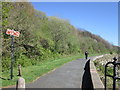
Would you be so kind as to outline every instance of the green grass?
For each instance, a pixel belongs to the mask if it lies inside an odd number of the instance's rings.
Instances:
[[[61,66],[62,65],[73,60],[80,59],[78,58],[83,58],[83,54],[81,57],[81,55],[77,55],[75,56],[71,56],[58,59],[54,60],[50,60],[44,61],[39,64],[33,66],[23,67],[22,68],[22,77],[25,79],[26,83],[31,82],[36,79],[36,78],[41,76],[54,69]],[[14,76],[13,80],[4,80],[0,79],[0,83],[2,80],[2,87],[11,85],[15,85],[16,84],[16,80],[18,79],[17,73],[18,74],[17,68],[14,68]],[[2,73],[2,77],[6,79],[10,78],[9,74],[10,76],[10,71],[5,71],[7,72]]]

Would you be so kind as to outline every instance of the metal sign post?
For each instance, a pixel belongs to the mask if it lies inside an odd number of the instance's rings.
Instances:
[[[11,81],[13,77],[13,72],[14,60],[14,36],[15,36],[19,37],[20,33],[17,31],[12,30],[8,29],[7,28],[6,34],[11,35],[11,60],[10,73],[10,77]]]
[[[11,39],[11,67],[10,76],[12,80],[13,77],[13,72],[14,60],[14,36],[12,34]]]

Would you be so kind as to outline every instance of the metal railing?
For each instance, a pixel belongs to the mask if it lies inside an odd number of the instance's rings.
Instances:
[[[105,90],[107,89],[107,77],[111,77],[113,80],[113,90],[116,90],[116,81],[117,79],[120,80],[120,77],[118,77],[116,71],[117,65],[120,65],[120,63],[117,62],[117,58],[115,57],[112,59],[115,61],[111,62],[108,62],[105,66]],[[113,75],[111,75],[107,74],[107,68],[109,64],[112,64],[113,66]]]

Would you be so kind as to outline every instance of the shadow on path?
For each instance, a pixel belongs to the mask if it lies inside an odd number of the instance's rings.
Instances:
[[[90,69],[90,59],[86,62],[85,66],[84,70],[85,70],[83,75],[82,82],[82,88],[81,86],[82,90],[94,90],[94,89],[91,76]]]

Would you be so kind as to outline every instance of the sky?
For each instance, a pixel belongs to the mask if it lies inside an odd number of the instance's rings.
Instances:
[[[116,2],[32,2],[32,6],[33,5],[35,9],[45,12],[47,16],[56,16],[63,19],[69,20],[71,24],[77,28],[81,28],[88,31],[92,33],[100,36],[112,44],[118,46],[118,3]]]

